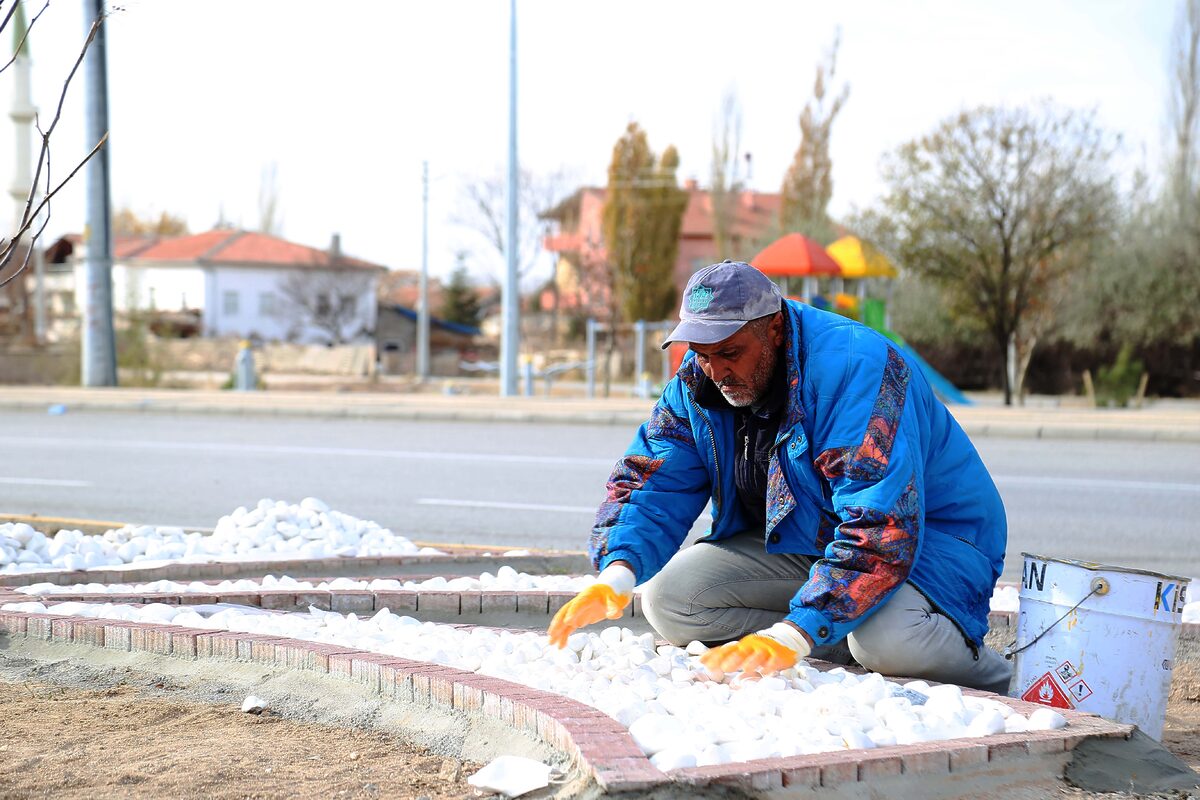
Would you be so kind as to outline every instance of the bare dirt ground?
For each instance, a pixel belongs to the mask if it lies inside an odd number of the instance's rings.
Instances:
[[[238,709],[244,693],[201,695],[162,672],[120,668],[86,669],[70,661],[38,662],[8,652],[0,657],[0,798],[56,798],[86,800],[98,798],[387,798],[440,800],[484,797],[465,781],[482,765],[407,744],[394,735],[358,728],[352,714],[344,726],[326,725],[274,714],[252,715]],[[1192,768],[1200,771],[1200,700],[1177,696],[1169,704],[1163,744]],[[1164,797],[1175,799],[1200,796],[1180,791],[1163,795],[1087,792],[1064,785],[1052,797],[1069,800]]]
[[[288,720],[267,712],[260,716],[241,712],[236,704],[219,705],[186,699],[148,696],[143,691],[163,688],[122,685],[96,691],[38,682],[12,682],[0,678],[0,798],[52,798],[90,800],[97,798],[393,798],[441,800],[480,796],[465,780],[481,766],[414,748],[380,733],[350,730]]]

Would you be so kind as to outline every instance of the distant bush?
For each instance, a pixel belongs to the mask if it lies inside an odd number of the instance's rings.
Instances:
[[[1125,407],[1136,393],[1144,369],[1142,361],[1133,359],[1133,347],[1126,343],[1121,348],[1114,363],[1110,366],[1098,368],[1095,384],[1096,401],[1099,406]]]

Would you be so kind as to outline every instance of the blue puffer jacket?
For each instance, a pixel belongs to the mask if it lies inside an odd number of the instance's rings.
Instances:
[[[833,643],[848,635],[907,580],[956,623],[968,640],[979,646],[986,632],[990,594],[1002,570],[1006,541],[1006,519],[999,493],[971,442],[916,368],[886,338],[856,322],[794,302],[785,301],[788,398],[769,464],[764,544],[767,551],[821,556],[794,598],[787,619],[808,633],[817,645]],[[598,570],[617,559],[631,563],[640,584],[657,574],[678,549],[708,500],[714,521],[708,539],[719,540],[754,527],[738,500],[734,480],[734,416],[731,411],[703,408],[695,395],[704,377],[695,359],[687,358],[609,479],[607,500],[600,507],[589,547]]]

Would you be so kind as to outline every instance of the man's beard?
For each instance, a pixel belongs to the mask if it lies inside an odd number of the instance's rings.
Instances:
[[[768,391],[770,380],[774,372],[777,360],[777,349],[765,345],[763,354],[750,378],[749,384],[738,383],[732,384],[725,381],[716,384],[723,397],[731,406],[739,408],[750,406],[754,404],[764,397]]]

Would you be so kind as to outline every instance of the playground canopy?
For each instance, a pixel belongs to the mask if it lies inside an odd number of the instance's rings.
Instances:
[[[843,274],[837,263],[819,244],[799,233],[792,233],[784,236],[766,247],[751,260],[752,265],[770,277],[806,277],[821,276],[836,277]]]
[[[852,236],[845,236],[829,245],[827,251],[840,267],[841,275],[845,278],[857,279],[881,277],[886,278],[896,278],[898,273],[896,267],[875,247]]]

